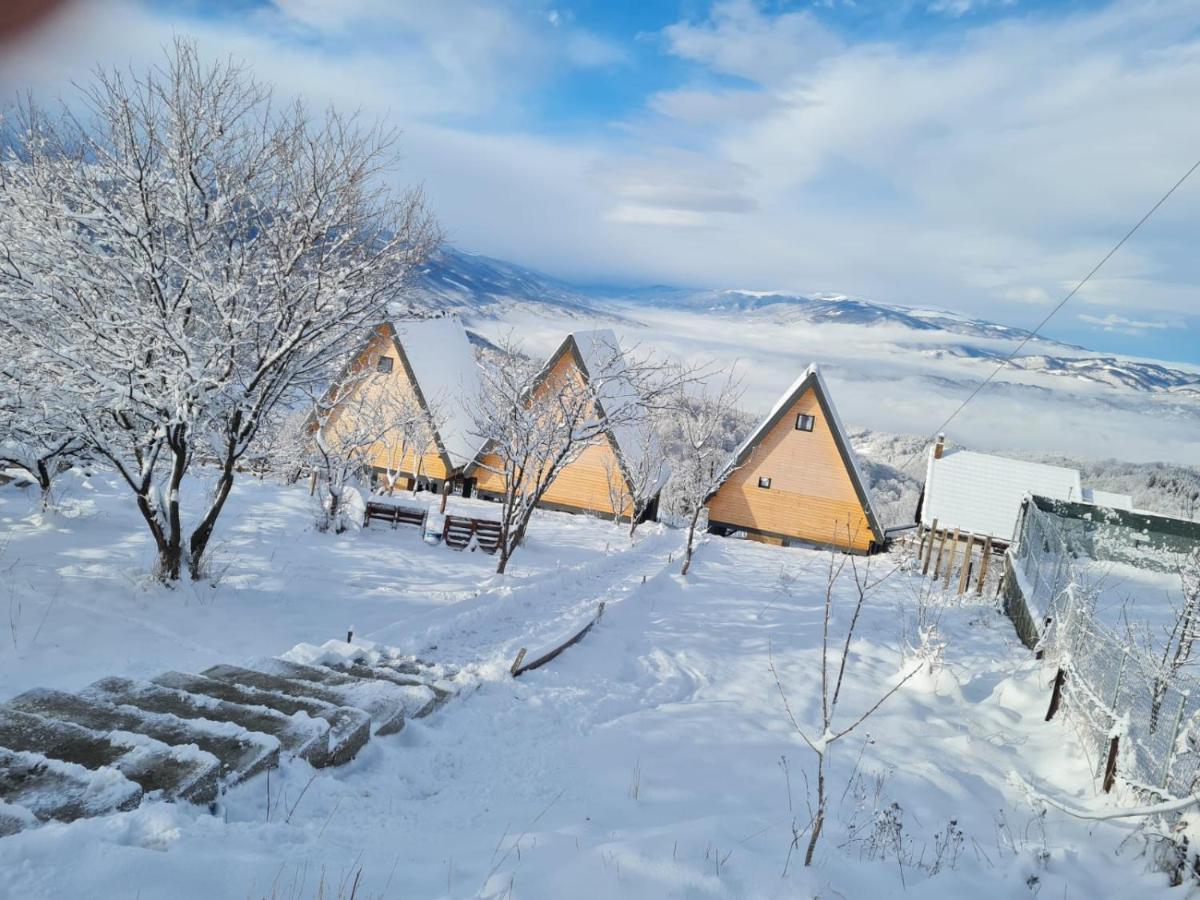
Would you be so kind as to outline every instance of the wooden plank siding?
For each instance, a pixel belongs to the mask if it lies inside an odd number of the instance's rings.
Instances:
[[[868,552],[876,538],[814,387],[803,391],[708,501],[710,523],[748,530],[752,534],[828,545],[832,543],[859,552]],[[812,415],[815,420],[812,432],[795,429],[798,414]],[[770,478],[770,488],[759,487],[759,478]]]
[[[569,463],[561,468],[544,495],[540,505],[550,507],[609,516],[616,515],[610,484],[615,484],[621,498],[620,516],[627,518],[632,515],[632,499],[611,438],[606,435],[598,438]],[[477,491],[501,496],[505,490],[502,461],[493,453],[484,453],[475,464],[470,473],[475,478]],[[543,396],[546,392],[559,391],[563,385],[571,382],[578,383],[583,377],[572,353],[562,353],[535,390],[535,396]]]
[[[395,340],[391,326],[380,326],[352,364],[343,382],[367,371],[374,372],[381,356],[393,359],[391,372],[374,374],[351,387],[342,400],[351,407],[361,398],[374,409],[383,404],[398,402],[418,402],[419,395],[407,363]],[[437,479],[452,477],[455,473],[448,468],[447,461],[434,442],[427,448],[401,447],[400,435],[392,435],[373,444],[368,451],[371,464],[376,468],[412,477],[418,474]],[[342,417],[352,415],[345,404],[339,403],[330,416],[330,427],[335,436]],[[425,449],[424,453],[417,454],[416,449]]]

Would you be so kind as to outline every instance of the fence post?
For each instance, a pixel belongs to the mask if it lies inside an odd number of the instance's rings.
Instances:
[[[1114,785],[1117,772],[1117,759],[1119,751],[1119,735],[1114,735],[1111,740],[1105,770],[1102,788],[1105,793],[1110,793]]]
[[[1182,721],[1188,696],[1186,693],[1181,693],[1179,706],[1171,735],[1171,739],[1167,746],[1167,751],[1163,766],[1160,787],[1166,789],[1170,776],[1170,769],[1175,753],[1175,746]]]
[[[1053,689],[1049,707],[1045,717],[1045,721],[1051,721],[1059,709],[1063,684],[1066,676],[1064,669],[1060,667],[1057,670],[1053,685]]]
[[[1113,697],[1110,704],[1115,717],[1117,703],[1122,685],[1124,673],[1128,657],[1128,650],[1124,650],[1122,654],[1116,685]]]

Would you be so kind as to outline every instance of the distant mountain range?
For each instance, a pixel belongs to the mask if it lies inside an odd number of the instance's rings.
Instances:
[[[574,285],[513,263],[445,247],[421,271],[412,299],[413,306],[452,310],[467,318],[501,318],[514,312],[529,311],[575,319],[637,320],[639,308],[677,309],[691,313],[792,324],[801,323],[900,328],[915,351],[928,358],[976,359],[984,363],[1000,362],[1012,351],[1001,342],[1014,342],[1029,337],[1028,331],[933,308],[910,308],[836,294],[805,295],[744,290],[700,290],[664,285],[639,288],[586,287]],[[1038,337],[1029,342],[1030,353],[1006,363],[1009,368],[1132,390],[1200,399],[1200,374],[1153,363],[1096,354],[1087,349]]]

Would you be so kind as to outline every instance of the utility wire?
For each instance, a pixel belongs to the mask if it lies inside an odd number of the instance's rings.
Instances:
[[[1107,262],[1176,191],[1200,166],[1200,158],[1194,163],[1125,234],[1105,255],[1019,343],[932,433],[925,442],[935,439],[995,377],[1040,331],[1091,279]],[[906,470],[912,462],[924,453],[923,445],[905,462],[900,471]]]

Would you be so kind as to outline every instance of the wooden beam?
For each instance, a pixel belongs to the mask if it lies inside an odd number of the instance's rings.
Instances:
[[[992,539],[990,535],[985,538],[982,554],[981,565],[975,592],[977,596],[981,595],[983,590],[992,553]]]
[[[927,576],[932,555],[933,545],[936,538],[938,521],[935,517],[932,522],[929,532],[929,542],[925,552],[923,563],[922,574]]]
[[[957,590],[957,594],[960,596],[964,595],[967,591],[969,583],[970,568],[975,541],[974,534],[968,534]]]
[[[949,589],[951,577],[953,570],[953,564],[957,548],[960,538],[960,529],[955,529],[953,535],[951,547],[944,574],[943,585],[943,589]]]
[[[948,533],[944,528],[941,534],[941,539],[938,545],[938,549],[935,563],[933,569],[932,577],[936,582],[940,568]]]

